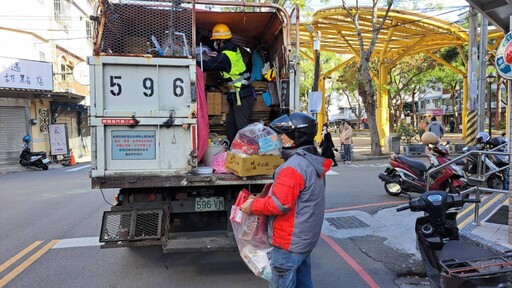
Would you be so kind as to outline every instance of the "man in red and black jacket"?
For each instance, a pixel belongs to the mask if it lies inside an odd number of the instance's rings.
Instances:
[[[333,163],[331,159],[327,159],[320,156],[313,142],[317,132],[317,121],[306,113],[295,113],[282,116],[272,122],[269,126],[281,135],[285,162],[276,171],[274,175],[274,182],[267,196],[255,198],[246,202],[241,208],[243,212],[250,214],[269,215],[269,241],[274,247],[269,254],[272,270],[270,287],[312,287],[310,253],[316,245],[319,239],[324,216],[325,202],[325,188],[326,184],[325,175]]]

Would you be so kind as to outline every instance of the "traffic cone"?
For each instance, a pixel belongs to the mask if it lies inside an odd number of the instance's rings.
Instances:
[[[70,164],[71,166],[76,165],[76,162],[72,149],[70,149]]]

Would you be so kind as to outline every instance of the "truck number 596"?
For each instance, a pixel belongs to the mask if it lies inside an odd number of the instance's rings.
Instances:
[[[110,82],[109,84],[110,88],[110,92],[112,96],[121,96],[123,90],[121,84],[122,76],[110,76]],[[154,81],[152,77],[147,77],[143,79],[141,84],[144,90],[142,94],[146,97],[152,97],[154,94]],[[172,92],[175,97],[183,97],[185,90],[183,85],[185,81],[181,78],[176,78],[172,81],[173,85]]]

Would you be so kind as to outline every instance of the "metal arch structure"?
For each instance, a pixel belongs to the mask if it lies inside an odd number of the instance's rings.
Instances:
[[[381,146],[384,146],[384,140],[389,134],[389,118],[388,97],[389,71],[399,61],[407,56],[423,53],[461,75],[464,80],[463,107],[463,132],[465,130],[468,95],[467,59],[463,56],[466,69],[462,70],[451,65],[435,55],[434,51],[444,47],[455,46],[462,55],[462,46],[468,43],[469,37],[467,31],[457,25],[444,20],[423,14],[406,11],[391,9],[385,22],[378,36],[372,57],[379,62],[378,75],[372,75],[373,79],[377,85],[377,124]],[[324,92],[325,83],[324,79],[332,73],[355,61],[360,60],[359,41],[355,26],[343,6],[336,6],[322,9],[315,12],[310,23],[302,24],[299,28],[301,53],[310,59],[314,59],[303,49],[314,50],[314,40],[319,40],[321,50],[346,55],[346,60],[334,68],[321,74],[319,78],[319,90]],[[359,24],[366,50],[373,36],[372,19],[373,11],[372,7],[359,7]],[[318,114],[319,132],[322,124],[326,122],[325,108]],[[377,23],[381,23],[387,10],[382,8],[377,10]],[[501,32],[489,33],[489,39],[503,37]],[[325,107],[325,96],[321,105]],[[493,47],[488,47],[491,52]]]

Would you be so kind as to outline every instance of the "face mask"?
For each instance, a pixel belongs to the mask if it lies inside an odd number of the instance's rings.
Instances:
[[[290,139],[286,137],[281,137],[282,148],[290,148],[292,147],[294,143],[293,140]],[[286,139],[283,139],[284,138]]]
[[[282,143],[282,147],[285,148],[291,148],[293,144],[293,142],[291,141],[287,143]]]

